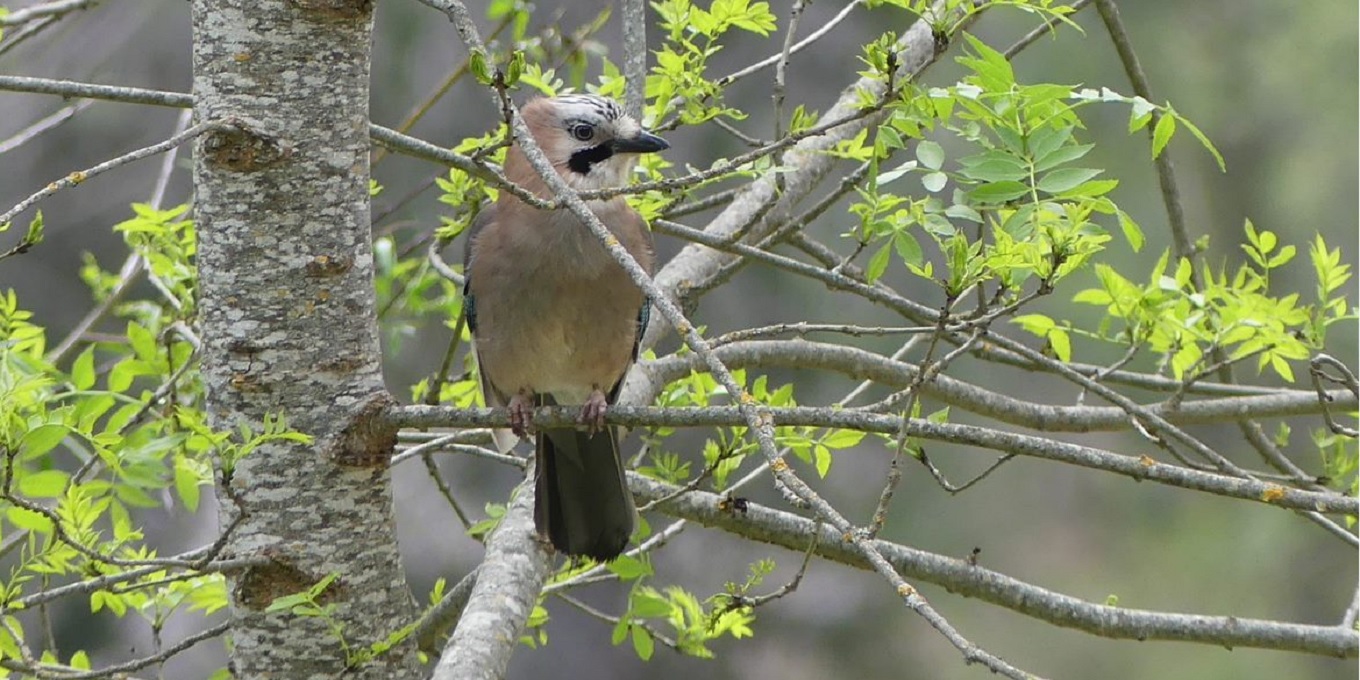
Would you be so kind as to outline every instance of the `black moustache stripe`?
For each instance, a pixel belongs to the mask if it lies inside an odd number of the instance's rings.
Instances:
[[[615,152],[609,144],[602,144],[573,152],[568,161],[568,167],[574,172],[584,175],[589,174],[591,167],[595,164],[609,159]]]

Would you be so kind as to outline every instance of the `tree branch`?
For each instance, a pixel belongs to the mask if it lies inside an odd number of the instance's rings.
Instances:
[[[1006,423],[1046,432],[1124,431],[1134,427],[1126,409],[1114,406],[1065,406],[1035,403],[1006,395],[941,374],[921,386],[922,393],[944,403]],[[875,353],[854,347],[798,340],[740,342],[721,346],[715,350],[724,362],[734,368],[786,368],[833,371],[855,379],[866,379],[890,388],[905,388],[920,371],[916,364],[892,360]],[[1301,390],[1278,391],[1272,394],[1206,399],[1175,404],[1165,400],[1142,407],[1177,425],[1221,423],[1253,418],[1322,414],[1327,408],[1356,409],[1360,402],[1350,391],[1337,389],[1318,393]],[[650,401],[665,385],[703,367],[693,356],[672,355],[641,364],[637,380]]]
[[[1190,257],[1194,252],[1185,221],[1184,209],[1169,148],[1164,149],[1155,159],[1160,188],[1168,218],[1168,224],[1172,239],[1173,257],[1177,259]],[[1153,101],[1149,82],[1124,27],[1114,0],[1096,0],[1096,5],[1136,94],[1146,100]],[[1162,115],[1156,108],[1151,113],[1151,123],[1147,128],[1150,140]],[[1191,267],[1191,279],[1196,289],[1203,287],[1199,272]]]
[[[176,134],[161,142],[129,152],[84,170],[74,171],[62,178],[50,183],[0,215],[0,224],[4,224],[40,201],[63,189],[73,187],[86,181],[91,178],[132,162],[174,149],[183,143],[207,132],[237,127],[238,123],[231,121],[205,121]]]
[[[948,591],[994,604],[1048,623],[1113,639],[1181,641],[1237,648],[1242,647],[1282,650],[1345,658],[1360,656],[1360,640],[1354,631],[1341,626],[1322,626],[1235,617],[1168,613],[1098,605],[1033,585],[969,563],[966,559],[945,556],[879,540],[873,546],[905,577],[940,586]],[[805,550],[814,531],[820,532],[815,551],[821,558],[862,569],[870,568],[859,552],[837,531],[800,516],[749,502],[744,513],[721,509],[724,496],[694,490],[656,506],[660,512],[751,539],[783,547],[796,552]],[[675,487],[630,473],[629,486],[641,501],[667,497]]]
[[[1162,463],[1147,456],[1124,455],[1097,448],[1034,436],[999,431],[972,425],[930,422],[924,419],[909,419],[905,426],[909,437],[971,446],[1074,465],[1118,474],[1139,481],[1147,481],[1295,510],[1314,511],[1355,516],[1360,514],[1360,500],[1340,493],[1308,491],[1271,483]],[[605,419],[610,424],[630,427],[653,426],[678,427],[749,426],[744,414],[736,407],[681,408],[632,407],[620,405],[611,408]],[[807,426],[850,429],[895,436],[904,425],[900,416],[812,407],[762,408],[768,426]],[[415,405],[394,408],[387,414],[388,423],[403,427],[508,427],[509,419],[507,409],[464,409]],[[533,410],[534,422],[540,427],[566,427],[575,424],[576,411],[569,407],[541,407]]]
[[[533,516],[533,469],[517,490],[498,526],[487,543],[487,551],[456,629],[445,645],[431,680],[498,680],[502,677],[550,570],[547,555],[536,539]]]

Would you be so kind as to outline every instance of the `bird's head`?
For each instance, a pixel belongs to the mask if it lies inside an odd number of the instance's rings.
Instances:
[[[624,186],[637,160],[636,154],[655,152],[670,148],[665,140],[646,131],[613,100],[593,94],[574,94],[532,100],[521,111],[528,128],[558,173],[575,189],[585,191]]]

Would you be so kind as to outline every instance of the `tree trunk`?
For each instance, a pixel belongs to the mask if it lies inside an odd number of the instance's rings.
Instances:
[[[310,445],[287,442],[266,445],[219,471],[220,525],[230,533],[225,554],[270,558],[270,564],[230,575],[232,665],[238,678],[332,678],[413,617],[413,605],[399,563],[392,514],[389,472],[385,464],[353,465],[386,459],[396,432],[369,424],[390,400],[383,387],[375,313],[370,225],[368,110],[372,3],[367,0],[194,0],[194,102],[198,120],[232,120],[241,130],[210,135],[197,144],[194,163],[195,213],[198,226],[203,369],[213,427],[226,430],[244,424],[258,432],[268,416],[286,415],[290,427],[314,437]],[[401,644],[345,675],[357,678],[413,677],[418,668],[413,646]],[[275,598],[306,590],[332,573],[337,578],[315,599],[334,610],[327,617],[265,611]]]

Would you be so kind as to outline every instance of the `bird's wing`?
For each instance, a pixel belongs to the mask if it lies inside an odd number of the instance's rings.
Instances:
[[[654,240],[652,233],[639,213],[630,209],[626,211],[619,225],[617,235],[620,241],[649,276],[653,276],[655,269]],[[644,293],[641,305],[637,313],[637,325],[631,357],[635,363],[640,356],[641,346],[650,318],[652,303],[652,298]],[[626,369],[616,384],[612,386],[608,393],[610,403],[614,403],[627,373]]]
[[[469,328],[473,337],[473,349],[478,362],[480,386],[487,407],[504,407],[509,400],[497,390],[487,376],[481,356],[477,348],[476,338],[478,333],[476,299],[471,290],[471,274],[475,240],[495,219],[496,207],[493,203],[483,207],[468,229],[464,249],[464,310]],[[493,429],[492,435],[498,450],[504,454],[514,447],[519,438],[508,429]]]
[[[465,311],[469,328],[475,336],[477,330],[475,300],[470,287],[474,243],[484,229],[495,220],[496,204],[489,204],[482,207],[468,228],[464,244],[463,263],[464,281],[463,290]]]

